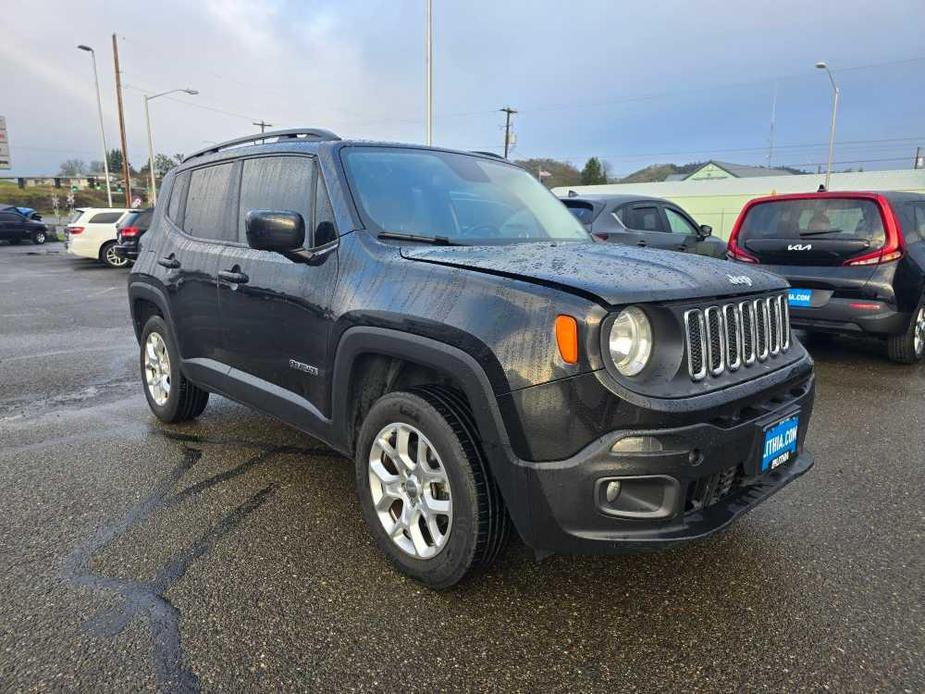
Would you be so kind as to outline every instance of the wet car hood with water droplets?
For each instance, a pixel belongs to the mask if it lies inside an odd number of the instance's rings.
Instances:
[[[659,301],[754,293],[787,288],[786,281],[774,275],[736,263],[690,254],[607,244],[566,242],[560,243],[543,242],[492,246],[402,247],[401,254],[407,259],[463,268],[576,290],[581,293],[592,294],[609,305],[641,301]]]

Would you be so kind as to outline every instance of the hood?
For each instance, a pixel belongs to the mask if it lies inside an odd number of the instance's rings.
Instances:
[[[692,254],[609,244],[562,242],[544,242],[490,246],[402,247],[401,253],[406,259],[469,269],[573,290],[577,293],[589,294],[610,305],[644,301],[661,301],[756,293],[785,289],[788,285],[784,279],[737,263]]]

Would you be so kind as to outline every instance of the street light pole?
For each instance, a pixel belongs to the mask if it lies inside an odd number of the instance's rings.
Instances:
[[[827,164],[825,183],[825,190],[828,191],[830,186],[830,179],[833,161],[833,154],[836,129],[837,111],[840,90],[836,83],[830,70],[825,62],[821,61],[816,64],[817,69],[825,70],[833,89],[833,103]]]
[[[426,145],[432,145],[433,135],[433,96],[432,73],[432,0],[426,0],[426,21],[425,44],[425,74],[426,128]]]
[[[155,159],[152,130],[150,121],[149,108],[149,102],[154,99],[159,97],[178,92],[183,92],[192,95],[198,94],[198,91],[187,88],[183,89],[173,89],[149,96],[144,94],[144,104],[149,154],[149,176],[151,192],[150,201],[152,206],[156,204],[157,192],[155,174]]]
[[[92,60],[98,107],[99,125],[101,143],[103,154],[102,160],[103,164],[106,185],[108,205],[111,209],[112,205],[111,187],[108,164],[108,152],[105,139],[104,124],[99,81],[94,49],[86,45],[78,45],[79,49],[90,53]]]

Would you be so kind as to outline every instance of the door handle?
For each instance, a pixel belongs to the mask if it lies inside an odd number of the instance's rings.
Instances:
[[[249,280],[248,275],[238,270],[240,269],[234,269],[230,271],[218,271],[218,277],[219,279],[232,284],[246,284]]]
[[[169,269],[177,269],[181,267],[181,263],[171,253],[171,255],[158,259],[157,263],[162,266]]]

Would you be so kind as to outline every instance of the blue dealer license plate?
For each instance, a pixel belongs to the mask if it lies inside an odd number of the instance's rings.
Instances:
[[[812,291],[808,289],[794,289],[789,289],[788,296],[788,302],[790,306],[797,307],[811,307]]]
[[[761,472],[772,470],[796,457],[799,422],[799,415],[794,415],[773,425],[765,430],[764,442],[762,450]]]

